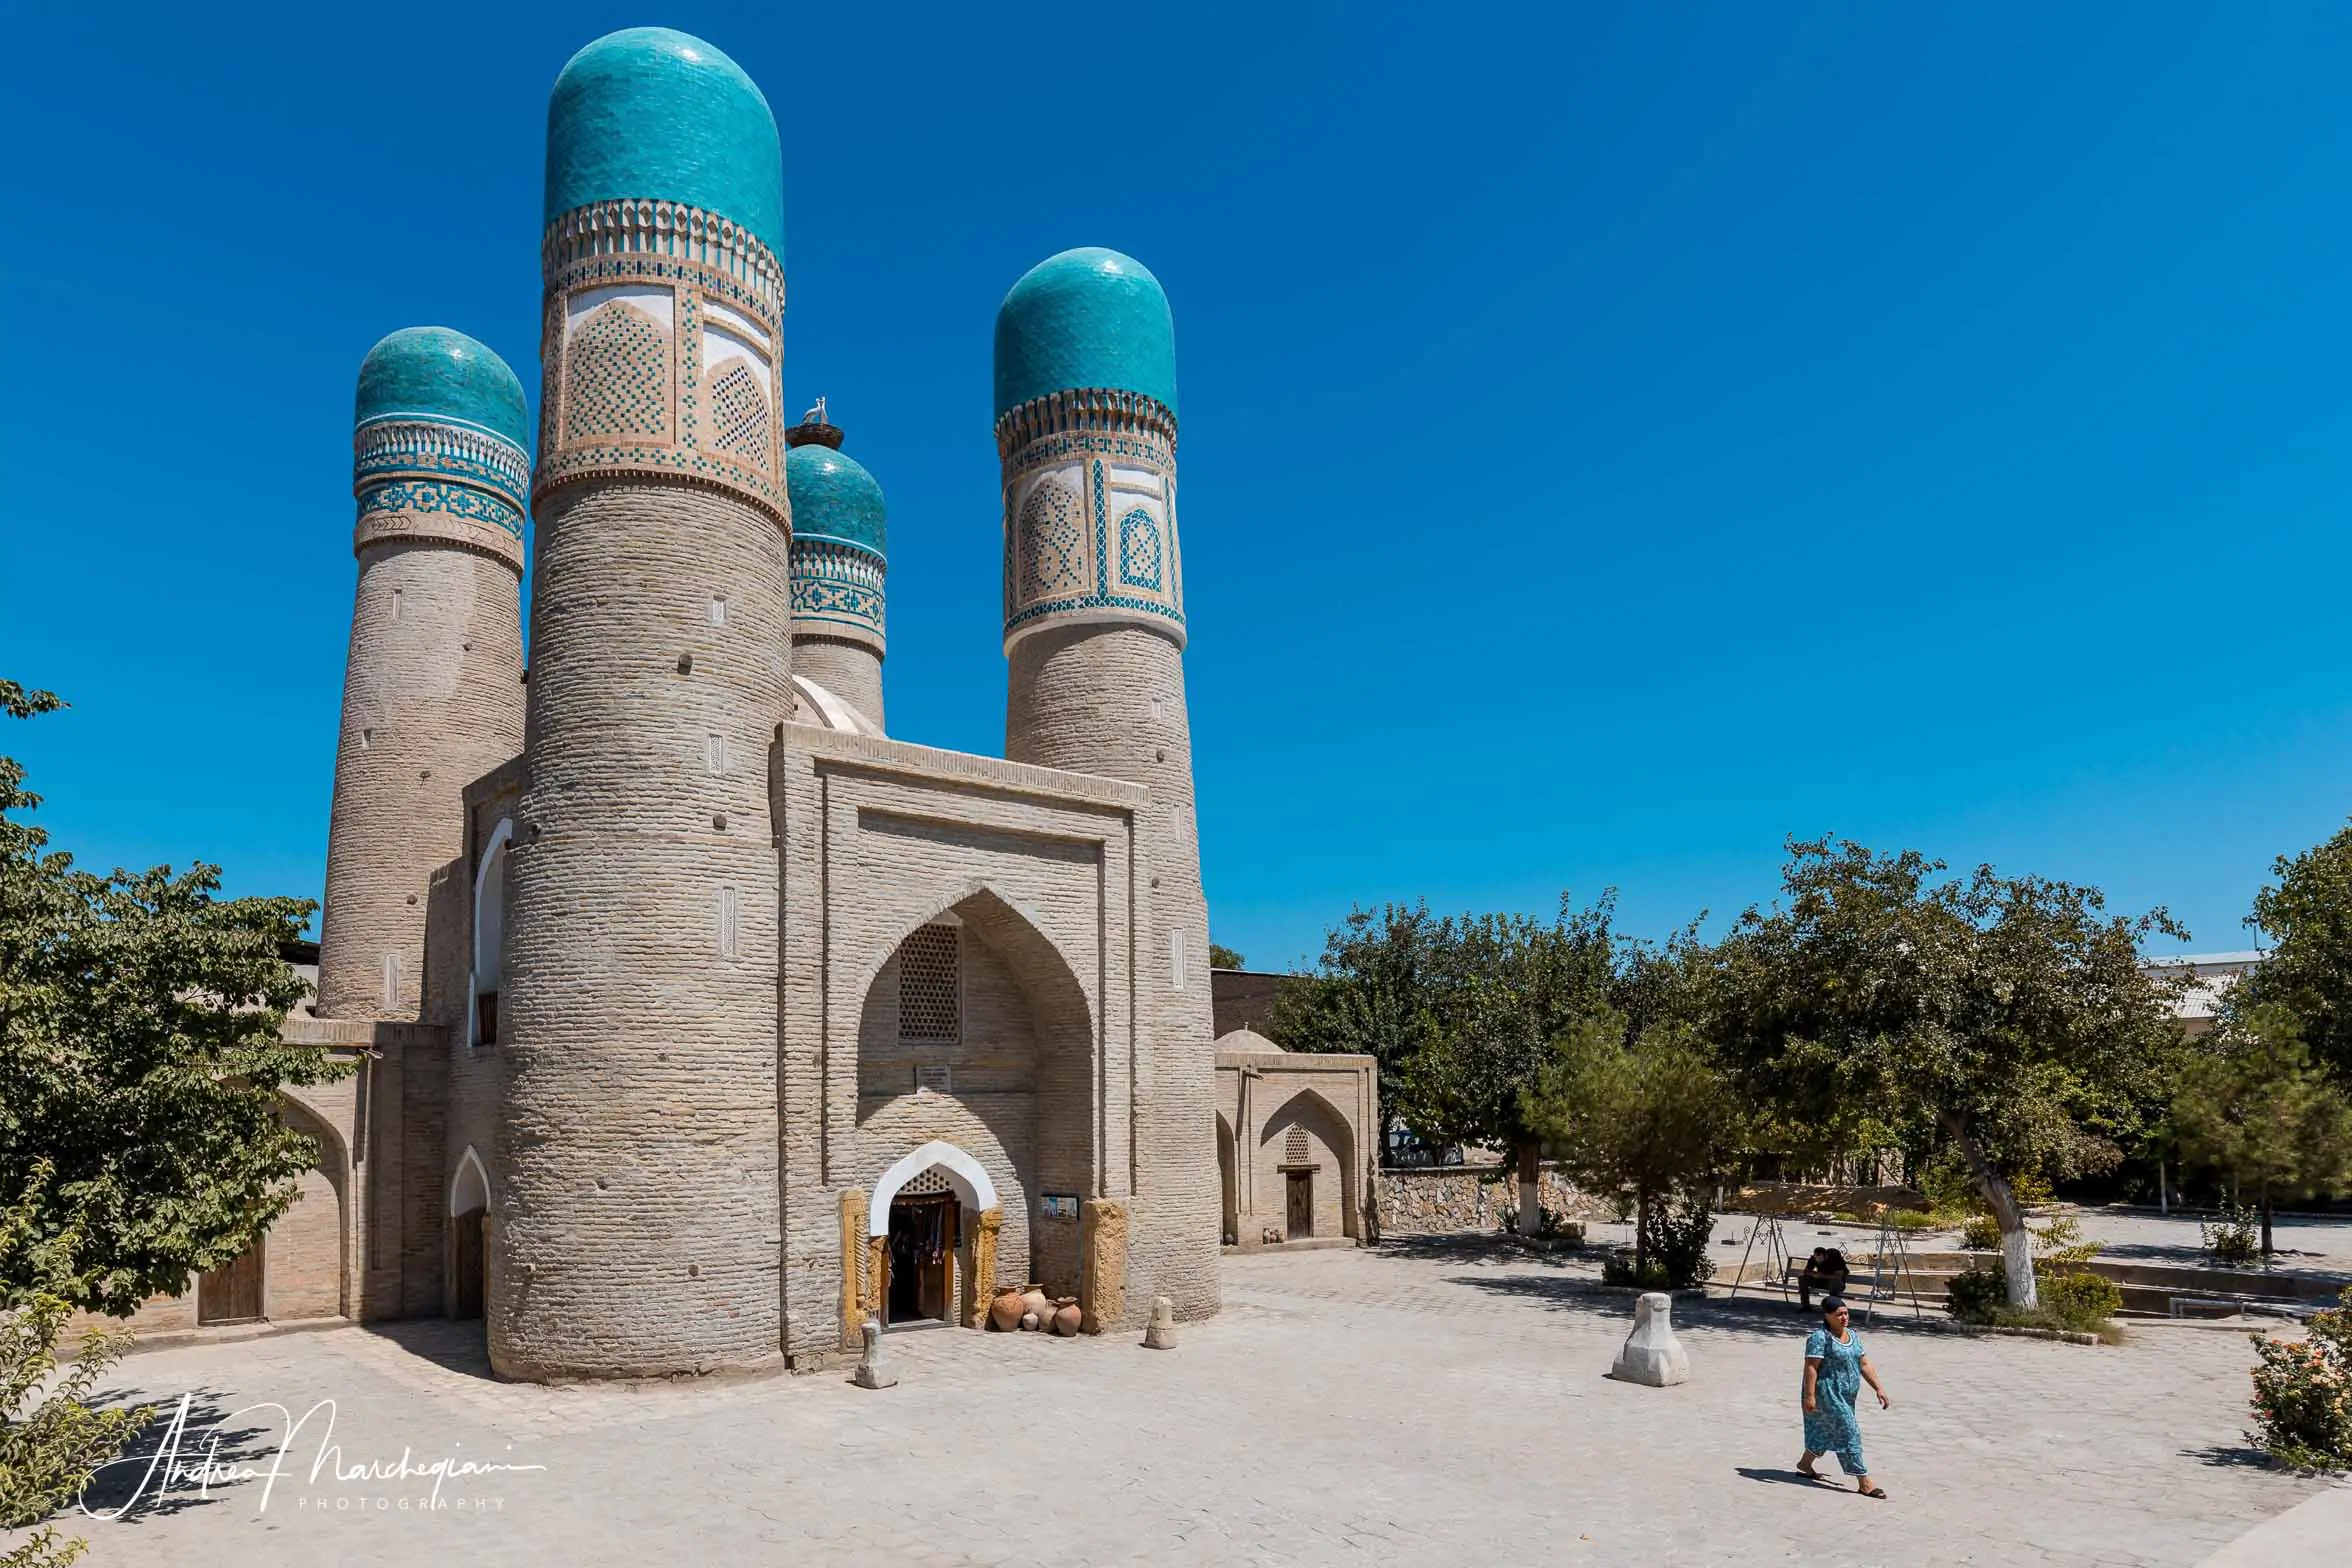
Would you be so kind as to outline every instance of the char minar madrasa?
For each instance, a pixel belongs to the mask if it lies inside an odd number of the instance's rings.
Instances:
[[[630,29],[581,49],[554,83],[547,126],[538,428],[515,373],[483,344],[439,326],[392,332],[360,366],[354,443],[357,579],[334,787],[315,1007],[287,1035],[359,1059],[351,1077],[286,1094],[285,1110],[322,1148],[298,1202],[246,1258],[143,1310],[148,1319],[483,1317],[494,1369],[514,1378],[616,1377],[822,1363],[872,1319],[983,1323],[1007,1286],[1074,1298],[1088,1331],[1140,1324],[1158,1295],[1195,1320],[1217,1311],[1219,1245],[1362,1234],[1369,1077],[1300,1090],[1276,1107],[1283,1060],[1256,1038],[1213,1042],[1208,934],[1195,820],[1176,449],[1178,398],[1171,309],[1151,272],[1110,249],[1055,254],[1012,285],[994,327],[994,433],[1002,471],[1006,740],[1001,760],[914,745],[885,733],[887,543],[883,491],[821,414],[785,428],[782,154],[768,101],[727,54],[672,30]],[[526,516],[532,526],[528,673],[523,639]]]

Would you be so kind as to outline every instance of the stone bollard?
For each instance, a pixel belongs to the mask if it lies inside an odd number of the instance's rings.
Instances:
[[[1673,1332],[1671,1321],[1671,1296],[1664,1293],[1645,1293],[1636,1300],[1635,1323],[1611,1370],[1612,1378],[1659,1388],[1686,1382],[1689,1374],[1688,1356]]]
[[[1142,1343],[1144,1348],[1169,1349],[1176,1347],[1176,1326],[1171,1298],[1161,1295],[1154,1298],[1151,1314]]]
[[[883,1347],[881,1327],[877,1320],[869,1318],[861,1327],[863,1349],[853,1380],[857,1386],[869,1389],[879,1389],[895,1386],[899,1379]]]

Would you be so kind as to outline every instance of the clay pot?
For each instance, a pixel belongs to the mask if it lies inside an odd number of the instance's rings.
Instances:
[[[1040,1320],[1037,1314],[1033,1312],[1024,1312],[1018,1323],[1018,1328],[1023,1331],[1037,1331],[1040,1326]]]
[[[989,1308],[988,1321],[992,1330],[1009,1332],[1017,1330],[1027,1309],[1022,1294],[1016,1289],[1007,1288],[995,1296]]]
[[[1024,1303],[1023,1310],[1036,1316],[1041,1323],[1049,1321],[1053,1315],[1054,1305],[1039,1287],[1032,1286],[1027,1289],[1022,1299]]]
[[[1052,1322],[1053,1332],[1060,1337],[1072,1337],[1078,1334],[1082,1316],[1080,1307],[1074,1302],[1056,1308]]]

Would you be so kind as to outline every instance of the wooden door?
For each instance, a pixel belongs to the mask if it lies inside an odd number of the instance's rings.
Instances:
[[[198,1322],[201,1326],[259,1321],[263,1315],[263,1270],[262,1241],[258,1239],[229,1263],[200,1275],[198,1287]]]
[[[1314,1232],[1313,1180],[1311,1172],[1293,1171],[1288,1174],[1285,1237],[1293,1240],[1311,1237]]]
[[[452,1219],[454,1245],[453,1268],[455,1295],[452,1316],[458,1319],[475,1319],[484,1316],[484,1248],[487,1210],[477,1208]]]

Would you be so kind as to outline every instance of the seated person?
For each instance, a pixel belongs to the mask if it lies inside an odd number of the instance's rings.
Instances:
[[[1799,1275],[1800,1305],[1810,1307],[1812,1293],[1819,1289],[1826,1295],[1845,1295],[1851,1270],[1841,1250],[1831,1247],[1816,1247]]]

